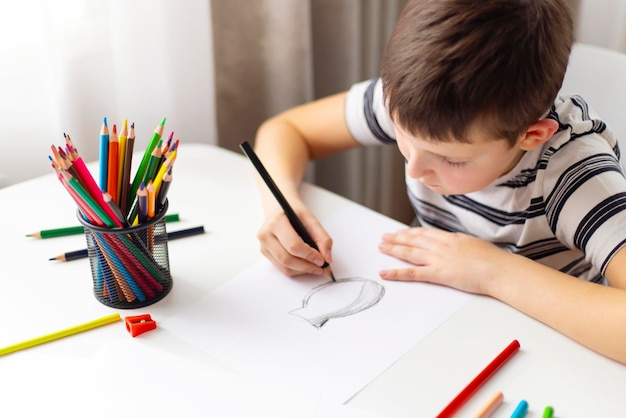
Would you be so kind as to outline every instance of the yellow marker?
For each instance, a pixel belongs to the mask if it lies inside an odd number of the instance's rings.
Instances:
[[[0,348],[0,356],[35,346],[71,335],[92,329],[101,326],[119,321],[121,318],[119,313],[115,313],[101,318],[78,325],[42,336],[28,340],[2,348]]]

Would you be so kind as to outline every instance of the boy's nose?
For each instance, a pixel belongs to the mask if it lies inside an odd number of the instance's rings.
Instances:
[[[410,157],[407,162],[407,173],[411,178],[418,179],[425,177],[432,173],[432,169],[426,158],[418,156],[418,153],[412,153]]]

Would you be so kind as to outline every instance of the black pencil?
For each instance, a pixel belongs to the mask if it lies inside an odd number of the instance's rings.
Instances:
[[[200,226],[167,233],[167,237],[168,241],[187,237],[196,235],[203,234],[205,231],[203,226]],[[82,250],[77,250],[63,253],[55,257],[50,258],[49,260],[53,261],[71,261],[88,257],[88,249],[80,249]]]
[[[275,183],[254,151],[251,145],[246,140],[240,144],[241,148],[253,164],[278,202],[281,206],[292,226],[301,238],[310,246],[316,250],[320,250],[304,226],[299,218]],[[335,277],[331,269],[329,268],[330,275],[332,280],[336,281]],[[324,269],[330,266],[327,261],[321,266]]]

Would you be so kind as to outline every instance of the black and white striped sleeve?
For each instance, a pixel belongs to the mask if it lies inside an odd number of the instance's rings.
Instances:
[[[395,135],[392,122],[384,105],[381,80],[377,79],[369,80],[355,84],[351,87],[347,95],[345,106],[345,115],[348,128],[350,132],[357,141],[364,145],[375,145],[395,143]]]

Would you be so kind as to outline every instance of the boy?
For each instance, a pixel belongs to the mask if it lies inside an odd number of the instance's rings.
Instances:
[[[297,190],[308,161],[358,146],[380,143],[396,144],[405,158],[408,193],[421,226],[385,234],[379,250],[413,264],[411,268],[379,272],[383,279],[430,282],[494,297],[543,322],[584,345],[622,363],[626,363],[626,186],[615,137],[602,121],[594,119],[582,97],[557,97],[566,68],[573,39],[572,20],[564,0],[493,0],[485,3],[471,0],[410,0],[392,34],[381,64],[381,79],[356,84],[349,91],[291,109],[265,122],[258,130],[254,148],[318,245],[319,253],[300,240],[270,193],[261,186],[266,219],[258,234],[263,254],[287,275],[322,274],[324,261],[331,262],[332,239],[302,202]]]

